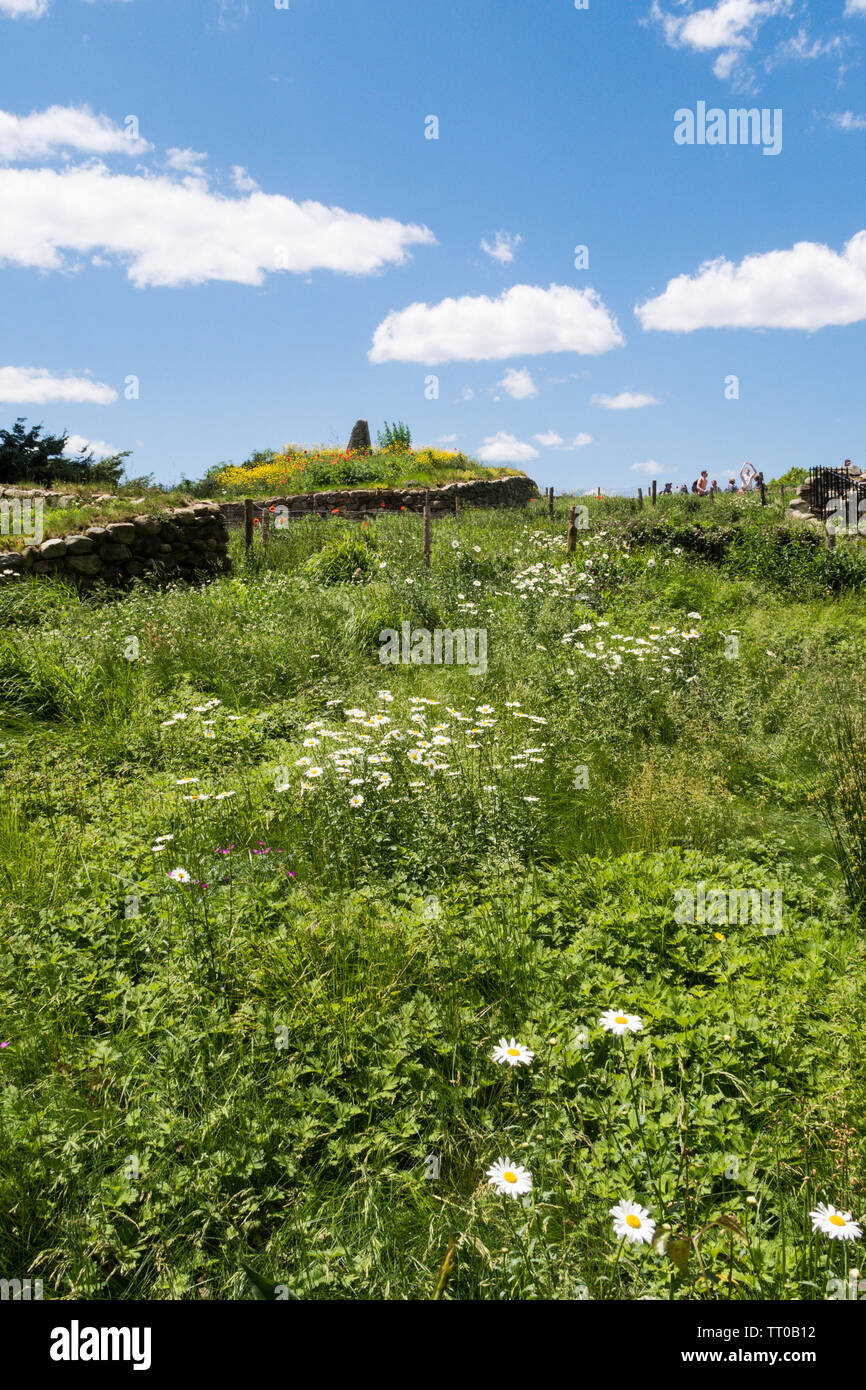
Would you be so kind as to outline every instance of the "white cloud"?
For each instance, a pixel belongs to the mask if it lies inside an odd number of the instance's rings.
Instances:
[[[0,17],[7,17],[15,19],[22,18],[40,18],[47,13],[49,6],[49,0],[0,0]]]
[[[857,116],[851,110],[841,113],[830,113],[826,119],[837,129],[844,132],[857,131],[866,129],[866,117]]]
[[[562,436],[551,430],[542,434],[536,434],[531,437],[543,447],[551,448],[555,447],[562,446],[565,442]]]
[[[532,445],[518,440],[515,435],[500,430],[496,435],[486,437],[477,452],[478,459],[485,464],[500,465],[528,462],[539,457],[538,452]]]
[[[665,472],[674,472],[679,471],[675,468],[666,468],[654,460],[649,460],[631,465],[631,471],[639,472],[648,476],[655,476]]]
[[[519,400],[528,399],[538,396],[539,390],[534,381],[529,370],[509,368],[502,380],[497,383],[512,399]]]
[[[831,325],[846,325],[866,319],[866,231],[860,231],[849,241],[841,254],[820,243],[800,242],[790,249],[748,256],[737,266],[722,257],[702,264],[694,276],[682,275],[670,280],[663,293],[634,309],[643,329],[687,333],[704,327],[784,328],[810,331]]]
[[[0,402],[11,403],[46,404],[57,402],[101,404],[109,404],[117,400],[117,392],[109,386],[86,377],[67,376],[61,377],[54,376],[48,369],[40,368],[7,366],[0,368]]]
[[[436,305],[416,303],[401,311],[392,311],[376,329],[368,357],[372,362],[411,361],[434,365],[449,361],[497,359],[562,351],[597,355],[625,342],[616,321],[593,289],[580,290],[553,284],[548,289],[527,285],[516,285],[495,299],[485,296],[446,299]]]
[[[63,453],[69,456],[77,456],[91,454],[99,458],[105,458],[116,454],[120,452],[117,447],[100,440],[90,440],[79,434],[71,434],[68,438]]]
[[[687,13],[676,15],[662,10],[659,0],[653,0],[650,17],[662,26],[666,42],[672,47],[687,48],[700,53],[718,52],[713,65],[714,75],[723,80],[731,78],[738,64],[752,48],[762,26],[767,20],[791,13],[793,0],[717,0],[717,4],[694,10],[691,0]]]
[[[249,193],[259,191],[259,186],[244,167],[240,165],[234,165],[232,168],[232,182],[235,189],[241,193]]]
[[[0,204],[5,208],[0,228],[0,261],[43,270],[56,270],[66,267],[64,254],[116,257],[127,265],[127,276],[138,288],[226,281],[259,286],[268,272],[284,270],[300,273],[320,268],[350,274],[370,274],[389,264],[405,264],[410,244],[436,244],[427,227],[403,224],[391,218],[375,219],[311,201],[299,203],[284,196],[259,193],[230,198],[207,188],[202,181],[179,181],[168,176],[113,175],[101,164],[64,170],[0,170]]]
[[[866,15],[866,0],[847,0],[844,15]]]
[[[592,436],[584,432],[580,433],[568,442],[555,431],[551,430],[541,434],[536,434],[531,437],[544,448],[553,448],[564,451],[572,451],[592,443]]]
[[[613,396],[604,394],[594,395],[591,399],[591,403],[609,410],[629,410],[659,404],[656,398],[648,394],[625,391]]]
[[[166,166],[177,172],[201,175],[203,171],[202,166],[208,157],[206,153],[196,151],[190,148],[181,148],[173,147],[168,149],[165,162]]]
[[[460,400],[464,402],[471,402],[474,398],[474,390],[470,387],[466,386],[461,389]]]
[[[436,442],[440,444],[456,444],[458,436],[455,434],[448,434],[446,435],[442,435],[438,437]]]
[[[523,241],[522,235],[516,234],[512,235],[506,231],[502,230],[497,232],[493,243],[489,242],[486,238],[482,238],[480,245],[481,249],[494,260],[501,264],[508,264],[514,261],[517,248]]]
[[[66,107],[56,105],[39,112],[33,112],[27,116],[18,116],[8,111],[0,111],[0,163],[49,157],[61,151],[72,150],[93,155],[120,153],[139,156],[152,148],[145,140],[128,136],[125,130],[103,115],[96,115],[86,106]]]

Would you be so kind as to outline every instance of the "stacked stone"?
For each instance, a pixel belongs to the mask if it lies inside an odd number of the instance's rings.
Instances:
[[[422,512],[427,498],[433,513],[453,513],[457,500],[462,505],[489,507],[523,506],[540,494],[534,480],[519,476],[500,479],[487,479],[460,481],[431,487],[423,486],[382,489],[365,489],[359,488],[299,494],[256,502],[257,512],[270,511],[278,507],[285,507],[291,516],[338,513],[351,519],[360,519],[385,511],[395,512],[403,511]],[[244,518],[244,503],[222,503],[222,511],[229,525],[242,525]]]
[[[0,498],[16,498],[22,500],[42,500],[46,508],[68,508],[77,505],[79,500],[76,496],[49,491],[23,489],[4,485],[0,490]]]
[[[130,521],[91,526],[79,534],[48,540],[20,551],[0,553],[0,577],[59,574],[85,587],[100,581],[116,586],[151,573],[192,581],[202,575],[229,569],[227,524],[217,504],[203,503],[174,510],[162,516],[136,516]]]

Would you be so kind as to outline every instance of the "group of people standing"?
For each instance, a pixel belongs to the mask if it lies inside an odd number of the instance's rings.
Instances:
[[[745,494],[760,486],[764,476],[757,472],[750,463],[746,463],[740,471],[740,480],[739,485],[736,476],[729,476],[728,484],[724,492]],[[704,469],[698,478],[693,481],[690,488],[684,483],[676,490],[682,494],[690,493],[701,496],[722,491],[716,479],[709,480],[708,470]],[[662,491],[663,495],[671,495],[674,491],[672,483],[668,482]]]

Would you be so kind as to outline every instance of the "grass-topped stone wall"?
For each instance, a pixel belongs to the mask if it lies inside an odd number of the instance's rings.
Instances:
[[[0,551],[0,582],[35,576],[59,575],[84,588],[100,582],[116,585],[150,574],[162,574],[176,578],[191,579],[229,569],[227,523],[218,506],[212,503],[201,503],[171,510],[162,516],[139,515],[129,520],[89,526],[80,533],[46,539],[18,550]]]

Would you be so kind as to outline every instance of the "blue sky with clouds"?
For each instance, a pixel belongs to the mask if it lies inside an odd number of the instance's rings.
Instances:
[[[702,466],[721,479],[748,458],[768,474],[850,456],[866,468],[863,368],[866,339],[866,0],[588,0],[465,0],[458,6],[402,0],[230,0],[0,0],[4,84],[0,102],[0,423],[24,415],[103,449],[134,449],[129,470],[167,480],[286,441],[345,443],[354,418],[407,420],[416,442],[458,447],[488,461],[525,467],[542,486],[633,488],[653,477],[688,483]],[[761,124],[730,112],[767,112]]]

